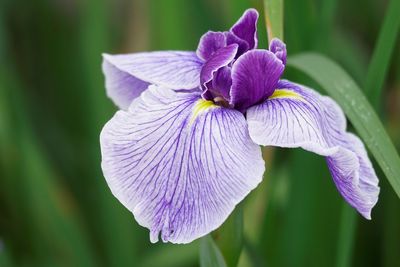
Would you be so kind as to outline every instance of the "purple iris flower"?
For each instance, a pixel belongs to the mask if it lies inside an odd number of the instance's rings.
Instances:
[[[150,240],[156,243],[160,235],[164,242],[187,243],[212,231],[221,225],[239,202],[261,182],[265,168],[260,146],[299,147],[325,157],[336,187],[347,202],[366,218],[370,219],[371,210],[378,200],[378,180],[365,148],[360,139],[353,134],[346,132],[346,119],[341,109],[332,99],[304,86],[280,79],[286,64],[286,48],[284,43],[277,39],[272,40],[269,50],[257,49],[257,11],[249,8],[228,32],[208,32],[202,36],[196,52],[169,51],[114,55],[104,55],[103,69],[106,79],[107,94],[121,110],[106,124],[101,133],[102,168],[108,184],[116,198],[132,213],[139,224],[150,229]]]

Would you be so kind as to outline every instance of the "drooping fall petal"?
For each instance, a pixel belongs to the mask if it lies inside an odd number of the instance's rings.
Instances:
[[[105,126],[101,134],[102,169],[111,191],[134,215],[139,224],[150,229],[151,241],[156,242],[160,233],[163,242],[187,243],[208,233],[220,226],[238,203],[261,181],[264,170],[264,163],[259,146],[250,139],[244,115],[236,110],[223,108],[200,98],[200,92],[178,92],[160,87],[152,86],[132,103],[128,111],[119,111]]]
[[[363,144],[355,135],[346,132],[346,121],[343,113],[339,106],[329,97],[323,97],[313,90],[287,81],[281,81],[273,95],[262,104],[252,107],[247,112],[247,117],[250,135],[257,144],[268,146],[291,147],[299,147],[326,157],[329,169],[338,190],[347,202],[366,218],[370,219],[371,210],[378,200],[379,189],[378,180]]]

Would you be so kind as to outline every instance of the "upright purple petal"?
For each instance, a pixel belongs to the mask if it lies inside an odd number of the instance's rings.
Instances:
[[[310,89],[285,81],[281,81],[273,95],[263,103],[247,110],[247,119],[249,126],[249,131],[253,141],[260,145],[286,147],[300,147],[326,157],[329,169],[338,190],[348,203],[366,218],[370,219],[371,210],[377,201],[379,192],[378,180],[366,151],[359,138],[352,134],[346,132],[346,119],[341,109],[332,99],[322,96]]]
[[[249,47],[249,49],[253,49],[257,47],[258,40],[257,37],[257,27],[258,15],[259,17],[257,10],[253,9],[249,9],[244,12],[244,13],[240,19],[234,24],[230,31],[234,33],[235,35],[244,40],[248,43]]]
[[[238,58],[239,57],[250,49],[248,42],[238,37],[234,34],[231,32],[225,32],[226,37],[226,41],[227,45],[236,44],[238,45],[238,50],[236,54],[235,58]]]
[[[175,51],[158,51],[160,52],[137,53],[131,54],[113,55],[103,54],[103,71],[106,78],[106,86],[108,94],[118,106],[125,107],[146,88],[148,84],[153,84],[162,85],[174,89],[191,89],[199,87],[200,72],[203,65],[203,61],[197,57],[195,52]]]
[[[279,39],[278,38],[274,38],[270,43],[269,50],[273,53],[281,60],[284,65],[286,65],[286,61],[287,55],[286,45]]]
[[[259,147],[250,140],[244,116],[238,111],[223,108],[200,98],[199,93],[179,92],[156,86],[152,86],[133,102],[128,111],[119,111],[106,125],[101,133],[102,169],[113,194],[133,213],[138,223],[150,229],[151,242],[157,242],[159,234],[164,242],[187,243],[208,233],[220,226],[238,203],[261,181],[264,170],[264,164]]]
[[[213,92],[215,96],[216,95],[218,94],[221,96],[226,100],[229,102],[230,98],[230,91],[232,84],[231,72],[231,68],[226,66],[221,68],[214,74],[214,75],[211,86],[209,86],[209,90]]]
[[[249,107],[264,100],[272,94],[284,70],[284,66],[281,60],[278,59],[274,54],[267,50],[251,50],[242,55],[233,65],[232,70],[231,104],[238,110],[244,111]]]
[[[200,82],[202,86],[205,86],[208,82],[212,80],[214,73],[219,69],[225,66],[226,66],[232,62],[236,54],[238,46],[236,44],[232,44],[232,45],[227,46],[218,50],[218,51],[214,53],[212,57],[206,62],[201,70],[200,78]]]
[[[227,45],[225,33],[221,32],[216,32],[208,31],[208,32],[204,34],[201,38],[196,52],[197,56],[205,61],[206,61],[219,49],[226,46]]]

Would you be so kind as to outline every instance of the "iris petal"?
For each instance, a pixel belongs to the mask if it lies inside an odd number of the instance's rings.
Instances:
[[[280,77],[284,70],[284,66],[281,60],[276,57],[273,53],[267,50],[251,50],[242,55],[232,66],[232,79],[231,100],[231,104],[238,110],[244,111],[249,107],[265,99],[272,94]]]
[[[203,90],[202,96],[207,99],[213,99],[216,95],[218,96],[222,95],[223,96],[228,95],[229,100],[229,93],[231,81],[230,77],[226,75],[230,75],[230,71],[224,71],[225,67],[229,65],[234,59],[237,52],[238,46],[237,44],[233,44],[220,49],[212,55],[208,61],[204,65],[201,71],[200,78],[200,83]],[[210,82],[215,78],[219,77],[220,78],[217,84]],[[222,75],[217,75],[219,70]],[[218,86],[214,88],[213,85]]]
[[[111,99],[121,108],[126,108],[131,102],[135,98],[150,84],[162,85],[174,89],[191,89],[199,87],[200,72],[204,62],[198,58],[195,52],[177,51],[157,51],[159,52],[136,53],[132,54],[114,55],[103,54],[103,71],[106,78],[106,84],[107,92]]]
[[[106,88],[107,96],[112,99],[115,104],[121,109],[127,110],[133,99],[139,96],[142,92],[148,88],[149,83],[143,81],[127,73],[120,70],[108,61],[104,60],[102,66],[103,71],[106,75],[105,74],[106,82]]]
[[[264,164],[259,147],[250,140],[244,115],[235,110],[222,108],[200,98],[199,92],[179,92],[156,86],[152,86],[132,103],[128,111],[119,111],[106,125],[101,134],[102,166],[104,174],[113,194],[133,213],[138,223],[150,229],[151,242],[156,242],[160,233],[163,242],[187,243],[210,232],[220,226],[238,203],[261,181],[264,170]]]
[[[217,32],[209,31],[203,35],[200,39],[198,47],[196,53],[197,54],[199,58],[203,59],[205,61],[207,60],[219,49],[226,46],[227,44],[225,33],[221,32]]]
[[[244,40],[248,43],[249,47],[249,49],[253,49],[257,47],[258,40],[257,37],[257,23],[259,15],[258,14],[257,10],[253,9],[247,9],[242,16],[233,26],[230,31],[243,40]]]
[[[291,147],[300,147],[326,157],[329,169],[338,190],[348,203],[366,218],[370,219],[371,210],[378,200],[379,189],[378,180],[366,151],[359,138],[352,134],[346,132],[346,119],[341,109],[332,99],[322,96],[310,89],[282,80],[278,85],[278,90],[267,100],[263,103],[247,110],[247,117],[250,135],[257,144],[268,146]]]
[[[286,45],[279,39],[277,38],[273,38],[270,43],[269,50],[273,53],[281,60],[284,65],[286,65],[286,61],[287,55]]]
[[[202,86],[207,85],[205,84],[212,80],[213,76],[214,73],[221,68],[228,65],[230,63],[231,63],[235,56],[238,48],[237,44],[234,44],[230,45],[220,49],[215,53],[213,55],[204,65],[204,66],[201,71],[201,75],[200,82]]]

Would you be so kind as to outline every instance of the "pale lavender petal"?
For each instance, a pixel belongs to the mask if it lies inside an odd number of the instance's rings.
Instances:
[[[208,82],[212,80],[214,73],[219,69],[227,65],[232,62],[235,57],[238,48],[237,44],[233,44],[228,46],[227,46],[218,50],[218,51],[214,53],[212,57],[206,62],[201,70],[200,78],[200,82],[202,86],[205,86]]]
[[[108,61],[104,60],[102,66],[103,72],[105,75],[106,92],[109,98],[111,98],[117,107],[118,106],[120,109],[127,110],[133,99],[134,99],[140,95],[149,85],[149,83],[143,81],[127,73],[122,71],[111,64]]]
[[[174,89],[191,89],[199,87],[200,76],[200,72],[203,65],[203,61],[197,57],[196,52],[176,51],[159,51],[155,52],[150,52],[115,55],[103,54],[103,60],[112,65],[119,70],[147,83],[161,85]],[[106,77],[111,74],[105,72]]]
[[[269,50],[273,53],[281,60],[284,65],[286,64],[287,53],[286,46],[280,39],[276,38],[274,38],[270,43]]]
[[[249,48],[252,49],[256,48],[258,43],[257,36],[257,27],[258,15],[259,17],[257,10],[253,9],[249,9],[244,12],[244,13],[241,18],[237,21],[231,29],[230,31],[234,33],[237,36],[244,40],[249,44]]]
[[[197,56],[205,61],[209,59],[217,50],[227,45],[225,33],[221,32],[216,32],[208,31],[208,32],[204,34],[201,38],[196,52]]]
[[[347,133],[343,139],[347,143],[342,147],[340,147],[338,152],[326,158],[330,172],[337,188],[345,200],[367,219],[371,219],[371,211],[378,200],[379,190],[378,179],[364,147],[359,138],[349,133]]]
[[[262,179],[264,168],[260,147],[253,143],[249,136],[245,118],[240,112],[214,105],[200,98],[199,93],[179,92],[156,86],[152,86],[133,102],[128,111],[119,111],[106,125],[101,133],[102,167],[106,179],[113,193],[134,215],[139,224],[150,229],[151,242],[157,242],[159,234],[164,242],[187,243],[208,233],[220,226],[235,207]]]
[[[379,189],[378,180],[366,151],[359,138],[352,134],[346,132],[346,119],[340,107],[330,98],[321,96],[313,90],[287,81],[280,81],[278,88],[271,97],[262,104],[247,109],[247,118],[250,135],[255,143],[267,146],[294,147],[300,147],[326,157],[329,169],[337,188],[347,202],[366,218],[370,219],[371,210],[378,200]]]
[[[238,110],[244,111],[249,107],[264,100],[270,96],[273,92],[281,75],[282,75],[284,68],[282,61],[277,58],[274,54],[266,50],[250,50],[237,59],[232,68],[232,75],[231,104]]]

